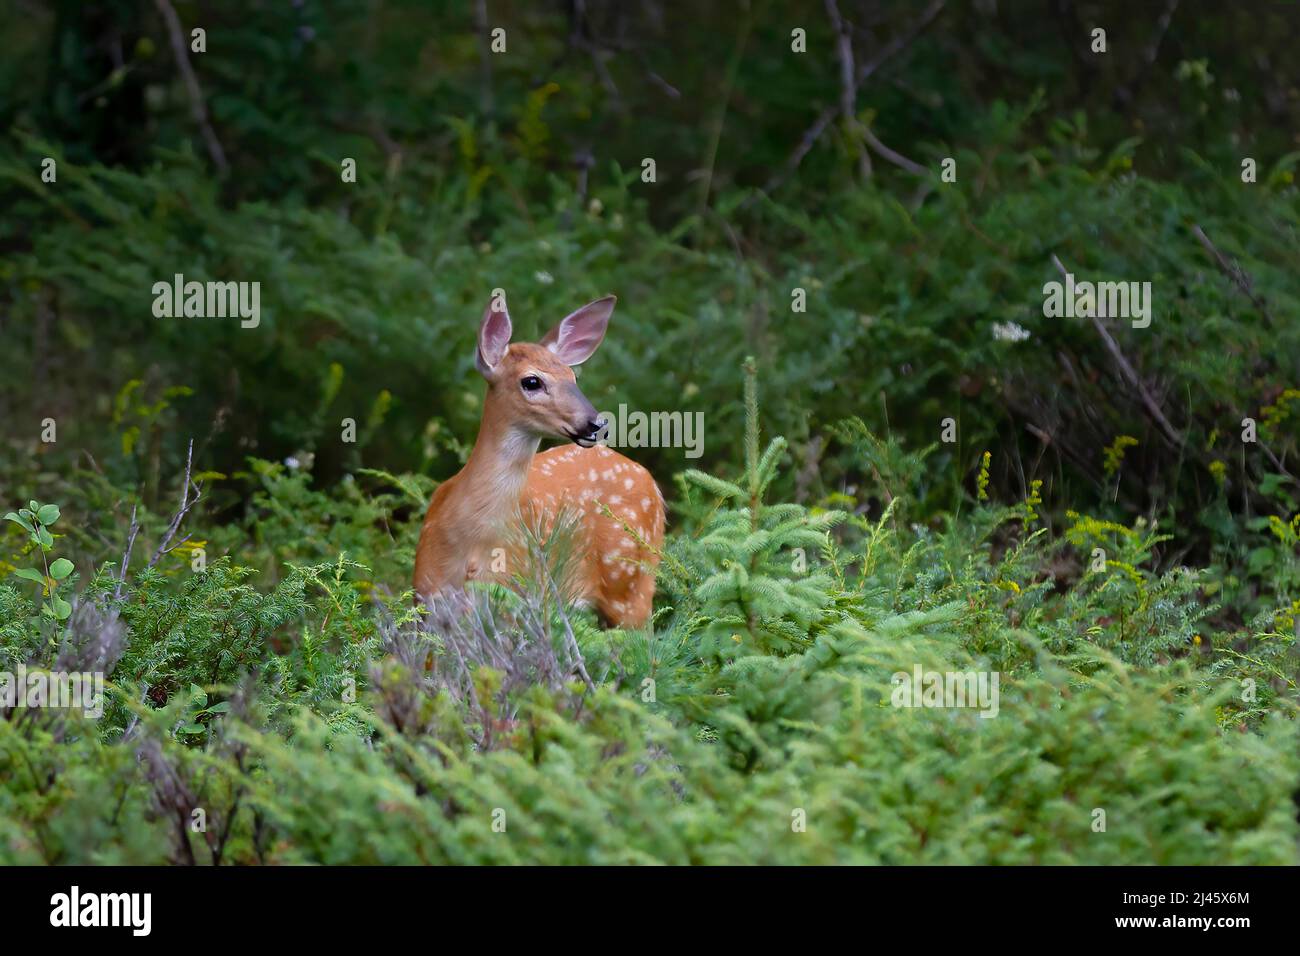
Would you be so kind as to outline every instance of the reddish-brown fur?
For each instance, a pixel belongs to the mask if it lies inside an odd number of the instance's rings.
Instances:
[[[576,519],[571,570],[564,580],[569,599],[588,602],[614,627],[639,627],[649,620],[665,519],[663,499],[651,475],[642,466],[605,447],[562,446],[536,454],[542,436],[578,438],[585,443],[595,434],[596,412],[577,387],[570,365],[584,361],[599,343],[613,306],[613,297],[596,301],[570,315],[538,344],[508,342],[511,329],[506,309],[489,307],[480,330],[479,368],[490,382],[478,438],[464,469],[437,488],[427,512],[417,551],[414,586],[424,600],[477,579],[508,580],[518,568],[517,540],[524,524],[548,533],[559,513],[567,512]],[[520,388],[524,379],[536,379],[542,386],[528,391]],[[601,504],[617,517],[603,514]]]

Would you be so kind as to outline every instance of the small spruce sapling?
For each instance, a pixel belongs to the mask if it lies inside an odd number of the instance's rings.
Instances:
[[[848,516],[838,511],[812,513],[797,503],[768,505],[764,499],[787,447],[784,437],[775,437],[760,455],[756,364],[751,357],[744,362],[745,426],[745,471],[739,482],[731,482],[692,468],[682,475],[684,482],[721,500],[702,531],[699,542],[708,558],[709,570],[696,592],[703,614],[712,619],[703,635],[717,653],[733,652],[742,644],[748,652],[786,650],[811,645],[811,632],[819,627],[833,603],[834,580],[822,569],[793,570],[791,556],[798,548],[820,554],[832,528]]]

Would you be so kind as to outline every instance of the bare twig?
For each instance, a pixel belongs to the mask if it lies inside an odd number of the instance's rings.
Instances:
[[[1283,463],[1269,447],[1262,442],[1256,442],[1263,451],[1278,472],[1294,483],[1298,483],[1296,477],[1289,472],[1285,467]]]
[[[134,712],[132,717],[122,734],[121,741],[124,742],[132,738],[140,721],[140,716],[138,712]],[[150,685],[146,682],[142,682],[141,688],[140,704],[141,708],[147,706]]]
[[[185,516],[202,497],[202,487],[193,483],[191,479],[192,467],[193,439],[191,439],[188,447],[186,468],[183,482],[180,506],[173,516],[169,526],[147,566],[152,569],[163,556],[188,540],[188,536],[175,544],[171,544]],[[189,497],[192,489],[195,497]]]
[[[886,62],[913,42],[918,35],[932,22],[945,5],[946,0],[933,0],[913,24],[885,45],[874,57],[859,68],[855,82],[859,86]]]
[[[1275,324],[1265,301],[1254,291],[1252,279],[1239,265],[1227,259],[1209,239],[1199,224],[1193,224],[1192,232],[1203,247],[1209,252],[1225,275],[1234,282],[1240,290],[1255,306],[1270,328]]]
[[[1120,372],[1121,379],[1138,394],[1141,404],[1165,439],[1175,446],[1180,445],[1182,440],[1142,381],[1133,367],[1123,354],[1118,344],[1103,323],[1094,315],[1089,315],[1090,320]],[[1063,277],[1068,277],[1068,272],[1057,256],[1053,253],[1052,261]]]
[[[882,143],[869,128],[863,127],[860,133],[868,146],[887,161],[916,175],[924,177],[928,175],[928,170]],[[938,13],[946,0],[935,0],[908,32],[902,35],[885,49],[900,50],[910,42]],[[884,62],[884,57],[878,57],[872,64],[868,64],[859,74],[855,81],[855,91],[876,68],[878,64]]]
[[[858,67],[854,80],[855,97],[858,88],[885,63],[904,49],[932,22],[945,5],[946,0],[934,0],[911,25],[890,41],[872,58]],[[832,106],[823,109],[802,136],[799,142],[779,171],[764,184],[760,193],[770,194],[780,187],[795,173],[805,157],[819,140],[841,107]],[[899,160],[912,162],[891,150],[866,130],[866,142],[884,158],[900,166]],[[748,207],[757,197],[752,195],[741,203],[740,209]]]
[[[1158,20],[1155,32],[1145,54],[1145,61],[1148,66],[1153,65],[1158,55],[1160,46],[1171,24],[1172,18],[1178,7],[1180,0],[1167,0],[1166,6]]]
[[[130,527],[127,542],[119,570],[117,583],[114,593],[114,602],[119,601],[130,561],[133,548],[139,529],[139,525],[137,521],[137,506],[133,505]]]
[[[863,127],[860,132],[868,146],[889,162],[915,175],[923,177],[928,176],[929,172],[926,168],[895,151],[891,149],[881,142],[869,128]]]
[[[651,82],[669,97],[676,100],[681,98],[681,92],[653,69],[651,67],[648,60],[643,52],[636,50],[636,55]]]
[[[762,188],[763,193],[770,194],[784,184],[797,169],[804,158],[820,138],[837,113],[837,108],[830,107],[823,110],[804,134],[794,150],[781,169],[766,182]],[[753,201],[753,195],[745,200],[741,208]]]
[[[1045,422],[1043,427],[1029,421],[1024,421],[1025,430],[1039,440],[1043,448],[1050,448],[1056,451],[1058,456],[1069,460],[1087,479],[1100,488],[1104,480],[1090,461],[1067,441],[1063,440],[1059,435],[1048,430]],[[1022,414],[1031,414],[1025,409],[1015,409]]]
[[[1118,87],[1115,92],[1116,102],[1123,106],[1131,102],[1146,79],[1158,56],[1160,47],[1179,4],[1180,0],[1166,0],[1166,5],[1157,21],[1154,33],[1148,44],[1138,68],[1131,81]]]
[[[211,125],[204,96],[188,57],[183,30],[179,17],[169,0],[155,0],[155,4],[165,21],[174,55],[186,87],[190,103],[192,117],[200,130],[212,160],[222,174],[226,173],[229,167],[224,150]]]
[[[851,33],[840,14],[836,0],[825,0],[826,11],[837,38],[836,48],[840,69],[840,112],[847,132],[857,153],[859,174],[864,180],[872,175],[872,165],[869,153],[865,147],[862,127],[856,116],[856,103],[858,84],[855,78],[855,72]]]

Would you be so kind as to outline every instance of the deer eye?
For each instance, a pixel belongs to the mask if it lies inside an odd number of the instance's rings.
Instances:
[[[539,377],[531,375],[523,378],[520,383],[523,390],[531,392],[536,391],[542,388],[543,384]]]

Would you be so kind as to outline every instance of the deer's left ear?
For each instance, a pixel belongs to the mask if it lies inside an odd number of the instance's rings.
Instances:
[[[584,362],[591,356],[602,341],[617,300],[615,296],[611,295],[592,302],[573,312],[545,335],[540,343],[551,351],[564,365],[575,366]]]

